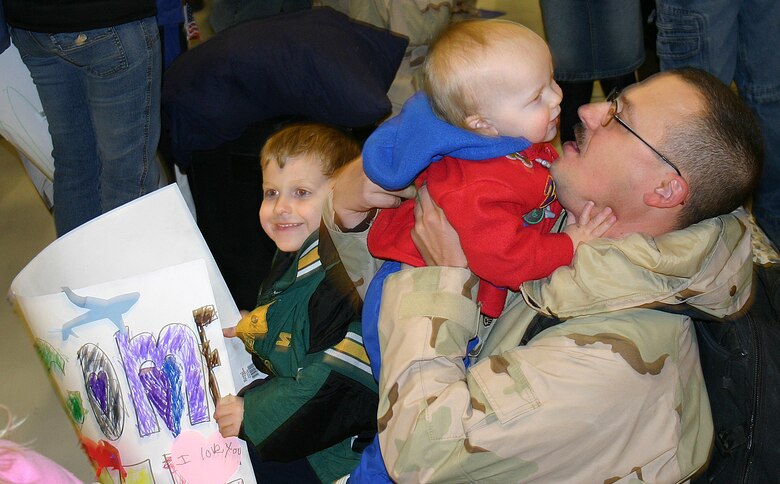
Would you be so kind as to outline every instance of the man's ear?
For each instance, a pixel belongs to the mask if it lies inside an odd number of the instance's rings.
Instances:
[[[683,205],[688,195],[689,188],[687,182],[681,177],[676,174],[664,179],[651,193],[646,193],[643,198],[645,203],[649,206],[660,208],[671,208],[679,205]]]
[[[465,124],[468,128],[470,130],[486,136],[498,136],[498,130],[485,118],[478,114],[472,114],[465,118]]]

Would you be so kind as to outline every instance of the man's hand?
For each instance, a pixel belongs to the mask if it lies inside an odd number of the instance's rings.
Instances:
[[[444,212],[431,198],[426,186],[423,185],[418,192],[417,200],[414,208],[415,225],[412,231],[412,238],[416,246],[427,265],[434,266],[467,267],[468,263],[457,233],[448,221]]]
[[[345,166],[338,172],[334,186],[333,203],[336,224],[343,229],[350,229],[360,224],[371,210],[375,208],[394,208],[399,206],[404,199],[414,196],[415,190],[413,186],[400,191],[386,191],[371,181],[363,172],[362,156]]]
[[[575,251],[580,243],[599,238],[605,234],[612,226],[616,221],[616,217],[612,212],[611,208],[607,207],[591,218],[591,213],[595,205],[593,201],[588,201],[577,219],[569,212],[569,223],[563,230],[572,240]]]
[[[238,436],[243,420],[244,405],[243,398],[232,395],[228,395],[219,399],[216,406],[214,417],[218,424],[219,430],[222,436],[226,438]]]

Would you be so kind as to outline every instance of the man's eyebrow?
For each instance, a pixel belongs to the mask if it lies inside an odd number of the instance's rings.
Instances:
[[[625,93],[621,93],[619,97],[619,98],[624,105],[628,108],[629,108],[632,106],[632,102],[626,97]]]
[[[619,97],[619,101],[621,105],[620,114],[624,117],[630,120],[630,116],[633,109],[633,104],[625,95],[621,93]]]

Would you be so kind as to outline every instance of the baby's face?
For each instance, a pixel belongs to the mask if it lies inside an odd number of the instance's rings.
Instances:
[[[561,90],[553,78],[552,58],[545,44],[532,45],[522,53],[505,51],[494,57],[492,71],[496,73],[493,87],[486,86],[483,91],[485,98],[480,105],[480,113],[495,130],[494,134],[503,136],[524,137],[534,143],[552,140],[557,133],[558,119],[560,114]]]
[[[287,160],[284,168],[280,168],[273,159],[262,171],[263,179],[263,198],[259,213],[262,228],[275,243],[282,252],[296,252],[309,236],[319,228],[324,203],[332,187],[332,181],[322,173],[320,163],[310,155],[302,155]]]

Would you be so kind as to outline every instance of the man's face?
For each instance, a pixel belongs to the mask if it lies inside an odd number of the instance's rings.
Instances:
[[[282,252],[296,252],[309,236],[319,228],[323,205],[332,187],[331,180],[323,174],[320,163],[311,156],[303,155],[287,160],[283,169],[273,160],[262,170],[263,180],[263,199],[259,213],[261,226]]]
[[[610,103],[603,102],[580,106],[581,128],[575,129],[576,141],[564,143],[560,158],[552,165],[551,172],[556,182],[558,199],[566,209],[578,216],[587,201],[594,201],[597,209],[611,206],[619,221],[607,235],[615,235],[622,225],[632,225],[645,209],[644,196],[656,189],[659,179],[675,174],[671,168],[625,128],[613,120],[605,127],[601,126],[610,108]],[[650,144],[659,148],[665,132],[677,126],[684,127],[684,116],[696,112],[699,105],[697,93],[692,87],[673,75],[661,74],[625,89],[620,98],[620,117]]]

